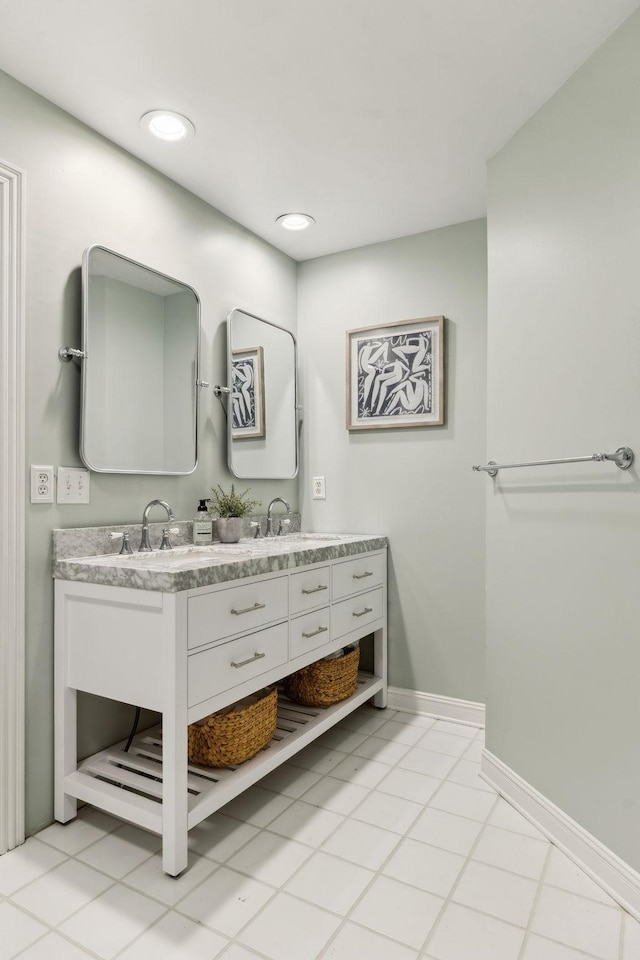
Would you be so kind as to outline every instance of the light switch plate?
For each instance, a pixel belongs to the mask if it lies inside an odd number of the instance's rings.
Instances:
[[[87,469],[72,467],[58,467],[57,474],[57,502],[69,504],[88,504],[90,500],[90,473]]]

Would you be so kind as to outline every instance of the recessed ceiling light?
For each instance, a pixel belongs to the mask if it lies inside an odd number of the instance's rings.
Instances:
[[[280,224],[284,229],[295,231],[304,230],[316,223],[314,218],[307,214],[301,213],[287,213],[276,218],[276,223]]]
[[[195,134],[195,128],[189,119],[177,113],[166,110],[155,110],[145,113],[141,118],[140,123],[143,128],[147,129],[155,136],[163,140],[175,142],[187,139]]]

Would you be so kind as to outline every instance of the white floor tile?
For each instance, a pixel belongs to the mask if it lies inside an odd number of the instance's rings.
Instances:
[[[423,804],[427,803],[441,784],[439,779],[409,770],[397,767],[390,771],[378,785],[376,789],[382,792]]]
[[[8,896],[45,873],[66,859],[64,854],[50,846],[41,842],[36,838],[29,838],[24,844],[4,854],[0,859],[0,893]]]
[[[19,955],[19,960],[87,960],[92,956],[54,931],[35,943],[25,951]],[[0,957],[2,957],[2,946],[0,946]]]
[[[159,900],[169,906],[173,906],[216,869],[216,864],[211,860],[190,854],[188,868],[178,877],[173,877],[164,873],[162,867],[162,854],[160,851],[124,877],[124,883],[155,899]]]
[[[453,782],[468,786],[476,789],[491,793],[495,796],[495,790],[483,780],[479,777],[480,764],[467,760],[463,759],[458,762],[449,775],[448,779]]]
[[[422,804],[380,792],[374,791],[357,807],[353,814],[353,818],[402,834],[406,832],[423,809]]]
[[[480,763],[484,747],[484,742],[479,740],[474,740],[469,745],[463,755],[463,759]]]
[[[263,960],[257,954],[239,944],[234,943],[220,956],[220,960]]]
[[[485,821],[489,814],[496,800],[496,795],[487,793],[468,787],[453,783],[447,780],[443,783],[430,802],[431,807],[479,821]]]
[[[436,723],[435,718],[420,714],[416,714],[400,711],[392,718],[388,718],[407,725],[421,728],[424,730],[432,728]]]
[[[544,883],[556,886],[582,896],[597,900],[612,907],[615,903],[608,894],[597,884],[578,866],[568,857],[557,848],[553,846],[544,878]]]
[[[226,815],[258,827],[265,827],[292,803],[292,799],[264,789],[260,786],[254,785],[224,806],[221,811]]]
[[[448,896],[465,862],[464,857],[411,839],[404,839],[396,849],[383,869],[384,875],[400,880],[442,897]]]
[[[551,941],[532,933],[528,938],[522,960],[587,960],[586,955],[581,951],[577,951],[572,948]]]
[[[399,767],[441,779],[446,778],[458,761],[457,758],[416,747],[412,747],[398,762]]]
[[[551,843],[486,825],[473,854],[473,859],[501,868],[531,879],[540,880]]]
[[[434,731],[440,733],[445,733],[464,738],[471,742],[478,734],[478,728],[468,724],[442,720],[437,720],[432,727]]]
[[[280,887],[310,856],[312,851],[306,845],[268,831],[263,831],[227,862],[229,867],[276,887]]]
[[[426,955],[434,960],[518,960],[519,954],[524,936],[524,931],[495,918],[479,913],[451,902],[447,907],[428,943]]]
[[[416,949],[422,946],[438,916],[444,900],[427,892],[419,890],[390,878],[381,876],[374,881],[351,914],[351,919],[380,933]]]
[[[468,861],[453,895],[454,901],[518,926],[526,927],[530,917],[537,889],[537,883],[533,881],[475,861]]]
[[[272,960],[314,960],[326,944],[341,922],[340,918],[281,892],[276,896],[249,925],[239,936],[240,942]]]
[[[418,744],[423,749],[441,753],[456,757],[461,757],[469,747],[469,741],[465,738],[445,733],[432,729],[422,736]]]
[[[394,719],[396,714],[388,709],[380,709],[364,706],[350,715],[340,722],[339,727],[369,735],[373,734],[381,726],[390,719]]]
[[[401,723],[396,720],[389,720],[376,731],[376,737],[391,741],[395,743],[410,746],[415,745],[425,734],[424,728],[405,723]]]
[[[113,883],[112,879],[83,864],[73,860],[67,860],[21,890],[13,896],[13,902],[49,925],[56,926],[99,895]]]
[[[389,765],[354,754],[350,754],[332,770],[332,776],[362,786],[370,788],[375,787],[389,771]]]
[[[410,748],[410,744],[402,743],[382,738],[376,735],[370,737],[364,741],[362,745],[354,750],[352,754],[390,765],[393,765],[407,753]]]
[[[332,768],[345,759],[345,754],[339,750],[325,748],[314,743],[301,751],[294,756],[291,761],[292,765],[298,766],[321,774],[326,774],[331,772]],[[368,742],[365,739],[363,746]]]
[[[111,958],[130,943],[166,911],[164,906],[120,885],[115,885],[60,925],[60,932],[66,935],[75,942],[103,958]]]
[[[309,803],[340,814],[347,815],[368,795],[369,791],[366,787],[331,776],[325,776],[304,794],[304,802]]]
[[[622,911],[556,888],[543,885],[531,926],[532,931],[548,938],[589,953],[605,960],[616,960],[618,952]]]
[[[354,820],[348,820],[323,844],[322,851],[333,854],[364,867],[374,870],[379,869],[400,840],[400,835],[374,825]]]
[[[343,816],[332,811],[313,806],[303,801],[295,801],[290,807],[270,824],[269,829],[274,832],[314,847],[319,846],[344,820]]]
[[[362,744],[366,738],[365,734],[361,732],[354,732],[342,727],[335,727],[317,740],[318,745],[326,749],[334,749],[342,752],[346,754],[350,753]]]
[[[409,837],[466,857],[471,850],[482,828],[482,824],[474,820],[429,807],[424,811],[408,833]]]
[[[80,810],[76,819],[66,824],[55,823],[38,833],[38,839],[72,856],[122,825],[122,822],[92,807],[85,807]]]
[[[243,876],[235,871],[223,866],[208,878],[178,905],[177,911],[231,938],[264,906],[274,893],[273,889],[265,884],[254,879]]]
[[[417,954],[415,950],[390,940],[372,931],[353,923],[347,922],[340,930],[334,939],[322,954],[319,960],[417,960]]]
[[[8,902],[0,903],[0,929],[2,933],[0,937],[0,960],[10,960],[21,950],[30,945],[41,937],[47,932],[47,928]]]
[[[106,873],[115,878],[121,878],[140,864],[161,848],[162,842],[159,836],[146,832],[134,826],[126,824],[96,842],[82,851],[78,855],[79,860]]]
[[[321,774],[319,773],[288,764],[283,764],[260,781],[261,787],[295,799],[300,798],[307,790],[321,779]]]
[[[317,851],[286,884],[287,892],[333,912],[346,915],[367,886],[375,876],[373,872],[339,858]]]
[[[226,816],[218,812],[200,823],[189,832],[189,845],[190,849],[219,863],[223,863],[246,844],[251,839],[259,833],[259,828],[247,823]]]
[[[215,960],[228,943],[227,939],[181,915],[174,913],[169,913],[156,924],[145,932],[119,955],[119,960],[185,960]]]
[[[640,956],[640,923],[626,913],[623,919],[624,927],[622,960],[637,960]]]
[[[496,805],[492,811],[488,819],[489,824],[541,840],[546,840],[543,834],[528,820],[513,807],[502,798],[499,797]]]

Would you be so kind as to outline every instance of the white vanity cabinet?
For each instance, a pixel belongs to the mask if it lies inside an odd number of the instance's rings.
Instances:
[[[96,582],[96,564],[89,583],[79,575],[65,580],[64,563],[56,574],[55,652],[55,818],[63,823],[74,818],[79,799],[163,836],[163,870],[176,876],[187,867],[187,831],[371,698],[376,706],[386,706],[386,549],[367,549],[354,557],[355,543],[345,558],[329,547],[326,560],[300,565],[288,558],[288,568],[173,592]],[[187,725],[271,683],[343,646],[373,634],[373,674],[360,673],[355,695],[327,709],[296,706],[281,695],[276,735],[263,751],[237,768],[219,769],[190,766],[187,757]],[[162,727],[139,734],[126,753],[123,742],[79,762],[76,747],[76,694],[79,690],[161,712]]]

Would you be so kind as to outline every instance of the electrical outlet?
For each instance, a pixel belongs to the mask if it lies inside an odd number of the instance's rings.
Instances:
[[[57,502],[70,504],[90,503],[90,474],[88,470],[81,468],[58,467],[57,474]]]
[[[31,493],[31,503],[54,503],[54,468],[50,465],[31,465],[30,479]]]
[[[314,477],[312,481],[312,499],[326,499],[326,482],[325,477]]]

